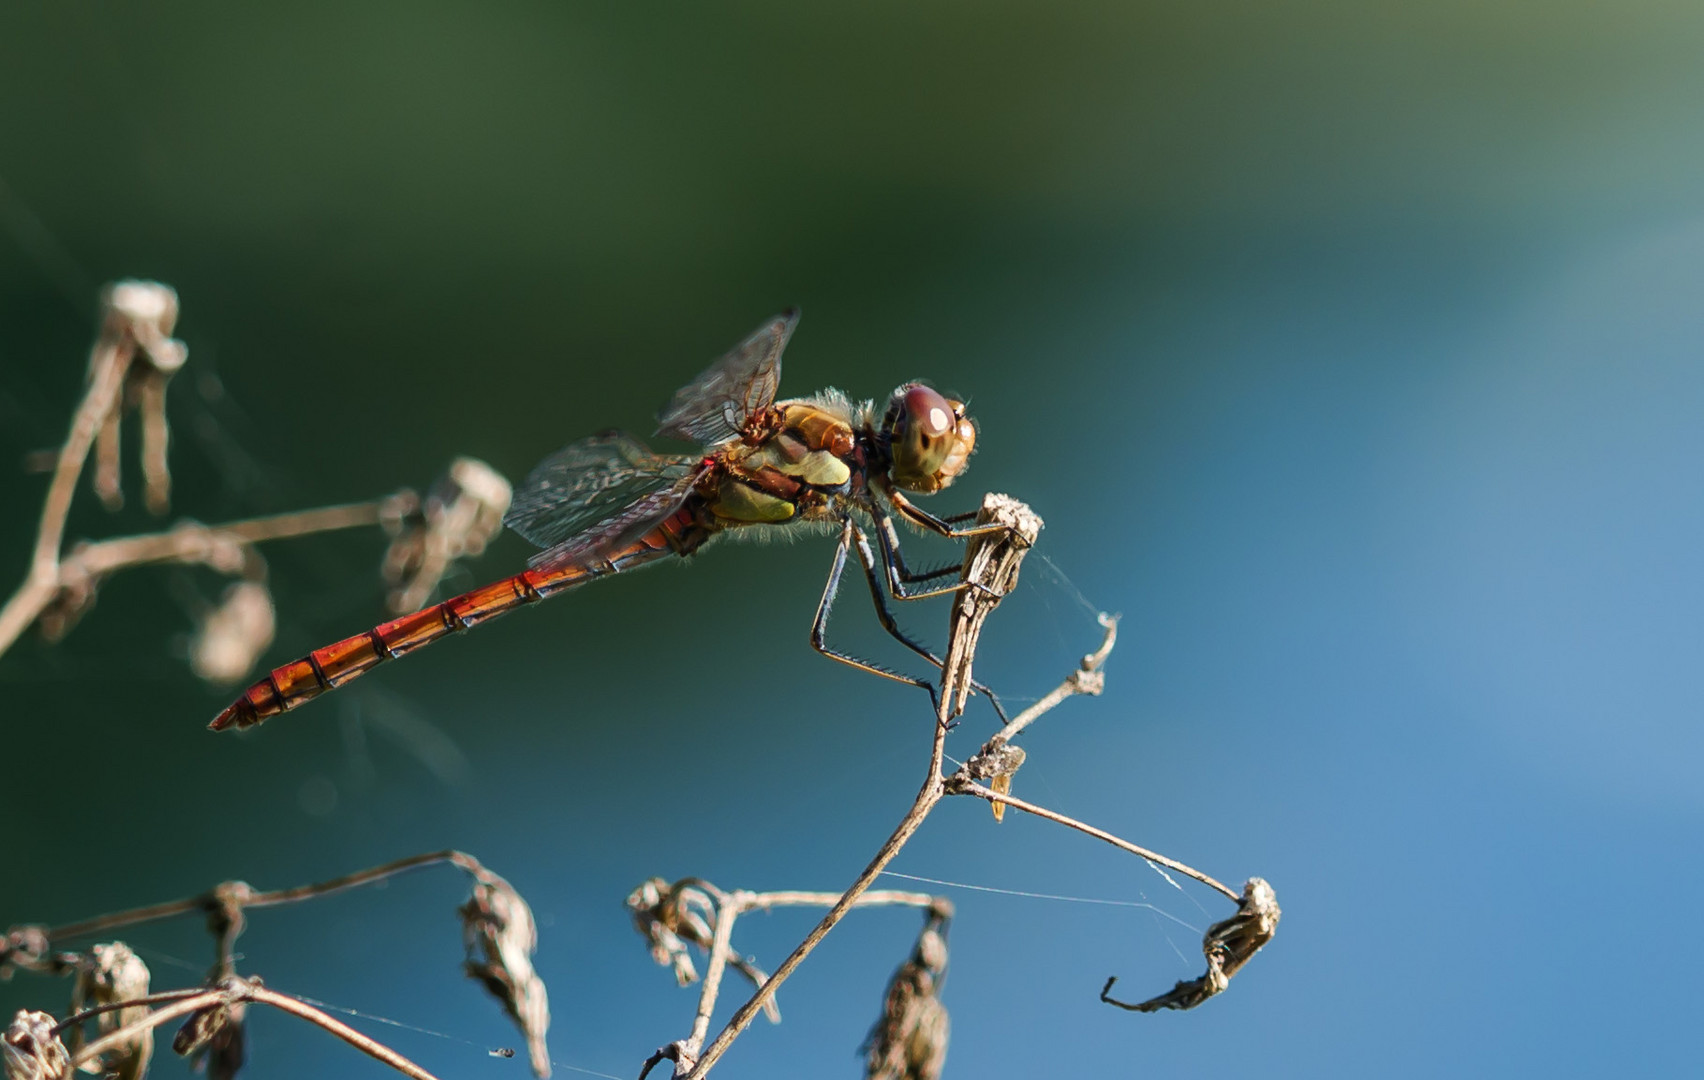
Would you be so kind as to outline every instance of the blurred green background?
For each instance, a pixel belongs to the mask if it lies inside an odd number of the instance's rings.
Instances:
[[[1699,888],[1700,634],[1704,372],[1704,16],[1691,4],[1310,3],[773,5],[12,5],[0,16],[0,575],[23,577],[44,479],[16,465],[60,440],[80,387],[100,283],[140,275],[176,286],[191,360],[172,388],[178,513],[208,521],[365,498],[432,479],[455,454],[474,454],[516,479],[557,446],[609,425],[640,431],[673,389],[779,307],[803,305],[782,389],[876,395],[920,375],[968,395],[983,436],[965,481],[930,505],[956,511],[993,489],[1024,498],[1048,521],[1041,549],[1094,604],[1126,616],[1104,698],[1071,701],[1033,731],[1018,791],[1232,880],[1267,876],[1287,911],[1277,939],[1221,998],[1192,1013],[1134,1017],[1094,1001],[1107,975],[1138,997],[1200,972],[1198,931],[1229,906],[1084,838],[968,804],[943,806],[895,869],[988,888],[1151,903],[1159,912],[954,889],[951,1075],[1391,1075],[1684,1071],[1699,949],[1674,904]],[[195,892],[229,876],[281,887],[431,848],[464,847],[510,878],[539,914],[558,1066],[632,1077],[646,1053],[687,1031],[694,999],[648,960],[619,903],[643,877],[699,874],[730,888],[836,888],[859,869],[914,792],[929,727],[923,697],[816,658],[805,637],[831,545],[717,546],[695,562],[605,584],[435,648],[246,737],[211,737],[201,726],[231,695],[200,686],[181,660],[194,599],[219,583],[181,570],[124,574],[65,643],[26,640],[0,660],[5,766],[0,922],[60,921]],[[459,880],[444,872],[252,919],[244,962],[273,986],[443,1034],[382,1029],[440,1075],[524,1076],[507,1021],[457,969]],[[725,1063],[731,1076],[858,1076],[854,1053],[918,924],[910,911],[854,916],[781,994],[786,1023],[753,1028]],[[272,545],[279,663],[382,618],[377,530]],[[1044,692],[1098,636],[1086,611],[1034,561],[1028,591],[997,617],[982,674],[1017,699]],[[254,1019],[250,1076],[381,1075],[381,1068],[283,1017]],[[163,987],[194,982],[210,953],[193,920],[130,933]],[[813,918],[779,914],[740,925],[742,948],[773,966]],[[72,538],[154,529],[137,507],[111,518],[84,491]],[[508,535],[449,588],[514,573],[530,549]],[[62,1006],[62,986],[24,977],[0,988],[0,1006]],[[835,627],[853,647],[887,655],[852,593]],[[975,710],[948,750],[967,755],[990,729]],[[922,610],[907,625],[938,636],[945,611]]]

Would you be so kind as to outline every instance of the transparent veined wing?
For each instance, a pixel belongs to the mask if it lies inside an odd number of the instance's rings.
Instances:
[[[659,414],[657,433],[709,446],[723,444],[739,436],[748,418],[774,402],[779,382],[781,355],[799,318],[798,309],[790,309],[770,320],[675,395]]]
[[[637,537],[681,507],[703,467],[700,458],[657,455],[628,434],[611,431],[581,440],[542,460],[516,490],[504,525],[545,550],[528,561],[535,569],[556,566]]]

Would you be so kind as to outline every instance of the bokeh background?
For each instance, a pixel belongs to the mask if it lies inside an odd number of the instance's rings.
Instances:
[[[151,276],[179,289],[191,361],[172,388],[179,513],[207,521],[364,498],[430,480],[456,453],[480,456],[516,480],[557,445],[613,424],[641,431],[668,393],[777,308],[803,305],[783,389],[878,395],[917,375],[969,394],[984,437],[965,482],[933,505],[957,510],[991,489],[1019,494],[1048,521],[1030,587],[994,625],[984,674],[1017,699],[1049,688],[1098,634],[1072,589],[1125,618],[1105,697],[1069,702],[1033,731],[1019,791],[1233,880],[1269,877],[1287,912],[1277,939],[1221,998],[1190,1014],[1126,1015],[1094,1000],[1108,974],[1132,997],[1200,972],[1197,931],[1230,906],[1085,838],[968,803],[944,805],[895,869],[970,886],[1154,905],[1149,909],[954,889],[951,1076],[1684,1072],[1700,951],[1687,914],[1699,886],[1704,396],[1704,16],[1691,4],[1307,3],[738,5],[15,5],[0,17],[0,576],[22,577],[44,480],[18,463],[63,438],[103,280]],[[242,738],[202,730],[228,695],[198,684],[181,659],[195,601],[219,583],[181,570],[125,574],[64,644],[26,640],[0,661],[5,766],[0,922],[58,921],[195,892],[229,876],[276,888],[431,848],[464,847],[510,878],[538,911],[558,1068],[632,1077],[646,1053],[687,1031],[694,999],[648,960],[620,901],[645,876],[700,874],[730,888],[834,887],[847,882],[910,800],[928,735],[923,697],[816,658],[805,635],[831,545],[727,546],[491,624]],[[443,870],[252,920],[244,963],[276,987],[428,1030],[381,1029],[441,1075],[523,1077],[507,1020],[457,969],[459,878]],[[853,917],[782,993],[785,1024],[753,1028],[723,1066],[735,1076],[859,1076],[855,1051],[919,920],[888,910]],[[382,617],[376,530],[269,547],[280,610],[276,664]],[[285,1017],[255,1018],[250,1077],[384,1073]],[[193,983],[210,953],[194,920],[131,932],[161,986]],[[815,916],[795,912],[743,923],[743,949],[773,965]],[[84,491],[70,534],[91,538],[156,527],[139,508],[109,518]],[[451,588],[513,573],[530,549],[506,535]],[[0,988],[0,1007],[61,1006],[63,986],[25,977]],[[853,605],[835,624],[849,646],[890,655]],[[965,755],[990,729],[976,710],[948,749]],[[907,625],[938,636],[945,612],[923,609]]]

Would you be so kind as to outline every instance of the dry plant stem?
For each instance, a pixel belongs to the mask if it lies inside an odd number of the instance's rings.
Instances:
[[[243,984],[235,994],[223,988],[175,994],[175,1002],[87,1044],[72,1058],[73,1069],[95,1060],[107,1051],[128,1042],[138,1034],[222,1000],[242,1000],[272,1006],[318,1025],[356,1048],[415,1080],[438,1080],[435,1076],[400,1054],[297,999],[255,985]],[[152,995],[144,998],[112,1004],[107,1009],[125,1008],[164,999],[169,995]],[[82,1018],[82,1014],[60,1024],[57,1031]],[[90,1010],[89,1015],[103,1010]]]
[[[416,1080],[438,1080],[435,1076],[400,1054],[324,1013],[292,997],[258,987],[250,991],[249,999],[257,1003],[270,1005],[317,1025],[359,1050]]]
[[[943,694],[941,699],[943,719],[935,725],[928,776],[908,812],[865,869],[822,919],[748,1001],[738,1009],[715,1039],[685,1074],[676,1072],[684,1080],[696,1080],[706,1074],[732,1043],[755,1019],[758,1013],[779,987],[803,962],[821,941],[857,903],[859,899],[908,841],[943,795],[943,779],[940,773],[946,729],[944,718],[950,699]]]
[[[735,898],[740,901],[741,912],[789,906],[829,906],[841,899],[841,894],[829,892],[780,891],[764,893],[736,893]],[[940,898],[924,893],[890,890],[876,890],[863,893],[853,906],[899,906],[932,907],[944,903]]]
[[[704,976],[692,1033],[686,1041],[675,1046],[675,1061],[690,1065],[704,1040],[726,968],[733,959],[731,945],[732,929],[738,916],[750,911],[796,906],[834,906],[843,899],[843,894],[817,891],[779,891],[760,893],[741,891],[725,893],[702,881],[693,880],[693,884],[716,897],[718,909],[708,965]],[[865,891],[853,899],[852,907],[884,906],[949,907],[941,899],[925,893],[890,890]]]
[[[1118,617],[1102,612],[1096,618],[1105,631],[1102,644],[1095,652],[1085,656],[1078,668],[1051,692],[1014,718],[991,739],[984,749],[1007,743],[1035,721],[1070,697],[1082,693],[1099,694],[1101,679],[1100,671],[1116,642]]]
[[[0,653],[4,653],[52,602],[64,582],[107,575],[126,568],[162,562],[209,563],[221,548],[378,524],[391,498],[367,502],[245,520],[210,526],[187,522],[161,533],[110,539],[80,546],[62,561],[55,559],[43,577],[38,578],[39,561],[32,565],[32,575],[0,612]]]
[[[1087,834],[1128,852],[1189,877],[1213,888],[1235,902],[1240,901],[1240,894],[1210,876],[1187,865],[1132,843],[1103,830],[1018,798],[997,792],[980,784],[960,778],[955,778],[952,793],[971,795],[1000,803]]]
[[[91,362],[92,377],[84,397],[74,415],[68,436],[60,451],[44,503],[29,573],[15,594],[0,609],[0,652],[4,652],[51,601],[59,588],[59,557],[66,521],[79,476],[103,419],[113,411],[136,345],[124,337],[104,333],[96,346],[98,355]]]
[[[200,992],[154,1011],[141,1019],[117,1029],[86,1044],[71,1060],[74,1068],[93,1060],[110,1050],[127,1043],[138,1034],[222,1000],[227,996],[224,990],[214,989]]]
[[[206,994],[206,988],[188,989],[162,992],[123,1001],[94,1006],[59,1021],[52,1030],[56,1036],[100,1014],[138,1006],[170,1003]]]
[[[981,624],[1016,580],[1018,566],[1042,526],[1039,518],[1021,503],[1004,496],[987,495],[978,518],[978,523],[1000,522],[1008,528],[970,540],[962,576],[969,585],[955,594],[946,656],[943,664],[936,716],[926,776],[910,808],[864,870],[763,986],[735,1013],[710,1045],[683,1073],[677,1060],[676,1075],[684,1080],[697,1080],[709,1071],[786,980],[848,912],[915,833],[946,792],[941,769],[946,735],[952,719],[961,713],[970,690],[974,654]]]
[[[696,1059],[697,1050],[703,1045],[730,954],[732,932],[740,910],[736,897],[718,897],[718,907],[706,972],[702,982],[700,997],[690,1036],[676,1061],[683,1064]]]
[[[359,871],[323,882],[266,892],[254,892],[241,899],[240,907],[244,909],[273,906],[324,896],[375,882],[409,870],[447,862],[479,878],[488,872],[476,858],[460,851],[449,850],[413,856]],[[47,933],[51,941],[104,933],[111,930],[156,920],[207,911],[217,906],[219,899],[214,891],[196,896],[102,916],[54,928]]]

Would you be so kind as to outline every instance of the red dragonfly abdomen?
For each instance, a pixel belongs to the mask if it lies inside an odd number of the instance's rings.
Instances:
[[[702,540],[691,509],[685,507],[663,523],[619,549],[557,567],[530,570],[417,611],[316,650],[257,681],[210,723],[211,729],[246,728],[290,710],[369,671],[381,663],[502,614],[604,576],[626,571],[668,555],[691,552]]]

